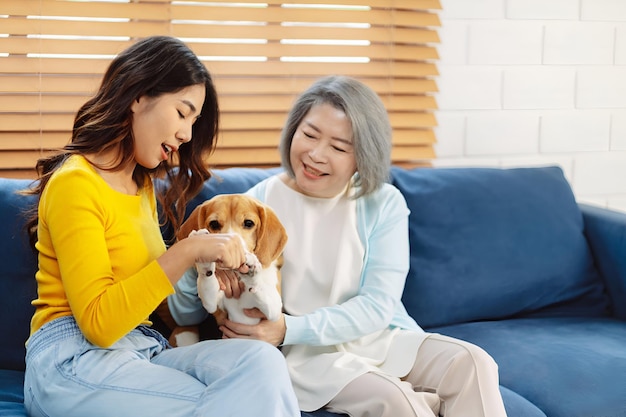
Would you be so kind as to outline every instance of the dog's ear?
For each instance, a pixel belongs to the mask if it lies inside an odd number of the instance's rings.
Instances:
[[[285,229],[275,212],[270,207],[259,202],[256,202],[257,208],[261,222],[260,226],[257,230],[257,239],[256,248],[254,252],[257,257],[263,266],[267,266],[273,261],[277,259],[282,252],[287,242],[288,237]]]
[[[191,231],[195,230],[195,226],[197,221],[197,219],[199,212],[199,206],[194,209],[190,215],[181,226],[178,231],[175,238],[179,241],[183,239],[188,237]]]
[[[205,202],[197,206],[181,226],[178,231],[176,235],[177,240],[181,240],[188,237],[190,233],[194,230],[198,230],[204,228],[205,226],[203,223],[204,219],[204,215],[208,201]]]

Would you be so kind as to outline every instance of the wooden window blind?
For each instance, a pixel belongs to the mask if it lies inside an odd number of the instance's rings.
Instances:
[[[97,89],[103,72],[112,58],[138,38],[159,34],[175,36],[185,41],[203,61],[215,79],[222,115],[218,149],[210,161],[211,167],[279,165],[277,145],[286,114],[296,96],[320,76],[343,73],[361,79],[378,93],[387,107],[393,127],[393,163],[416,165],[433,158],[435,116],[436,66],[440,4],[438,0],[300,0],[290,3],[269,0],[237,2],[141,0],[78,1],[60,0],[2,0],[0,11],[0,177],[35,177],[34,164],[39,157],[69,142],[74,113]]]

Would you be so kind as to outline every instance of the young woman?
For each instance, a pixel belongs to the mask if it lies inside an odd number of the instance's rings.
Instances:
[[[388,174],[391,148],[391,129],[383,103],[370,88],[352,78],[331,76],[319,80],[301,95],[290,112],[281,138],[280,149],[285,171],[258,184],[249,193],[272,206],[285,226],[289,236],[282,269],[282,291],[285,313],[282,320],[275,322],[265,320],[253,327],[227,321],[222,330],[226,338],[261,339],[282,347],[301,408],[306,411],[323,407],[352,416],[424,417],[441,415],[447,417],[502,417],[506,415],[499,389],[497,366],[489,355],[477,346],[442,335],[425,333],[407,313],[400,300],[409,266],[408,209],[401,192],[385,182]]]
[[[149,37],[136,43],[113,59],[95,96],[82,106],[76,115],[71,141],[60,154],[37,162],[40,180],[30,192],[38,196],[38,206],[29,226],[39,254],[38,291],[27,348],[24,404],[30,416],[181,416],[300,416],[283,358],[275,347],[260,341],[207,341],[184,348],[171,349],[163,337],[151,328],[147,318],[170,293],[184,272],[199,260],[219,262],[223,267],[246,271],[244,250],[239,238],[228,234],[192,236],[167,248],[160,234],[153,176],[168,173],[171,187],[159,195],[166,218],[177,228],[188,202],[210,176],[203,159],[213,151],[218,124],[218,104],[213,82],[205,67],[185,44],[171,37]],[[229,294],[236,296],[239,288],[236,282],[222,282]],[[181,166],[174,175],[169,169],[172,158]]]

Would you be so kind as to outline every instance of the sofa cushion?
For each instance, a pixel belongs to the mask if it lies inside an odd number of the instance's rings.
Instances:
[[[31,181],[0,178],[0,216],[3,220],[0,224],[0,235],[4,237],[0,241],[0,252],[5,261],[0,264],[0,335],[3,335],[0,342],[0,369],[24,370],[25,343],[29,335],[30,323],[34,310],[31,304],[32,300],[36,298],[36,287],[35,274],[37,267],[37,258],[34,252],[30,248],[24,226],[24,218],[23,214],[29,204],[35,202],[34,198],[16,194],[18,190],[26,188]]]
[[[431,330],[468,341],[485,349],[499,365],[500,383],[533,403],[550,417],[623,417],[626,413],[626,330],[624,322],[610,318],[554,317],[514,319],[491,322],[466,323],[435,328]]]
[[[0,416],[7,417],[26,417],[27,415],[23,405],[24,393],[23,385],[24,377],[24,373],[21,371],[6,370],[2,369],[0,372]]]
[[[534,315],[579,315],[596,316],[606,314],[608,307],[603,285],[595,268],[583,231],[582,215],[561,169],[557,167],[508,169],[476,168],[429,168],[408,170],[392,168],[392,182],[404,195],[411,211],[409,228],[411,252],[411,263],[403,300],[410,314],[425,328],[475,320]]]
[[[524,417],[546,417],[546,414],[529,401],[513,391],[500,385],[500,390],[505,408],[507,416]]]

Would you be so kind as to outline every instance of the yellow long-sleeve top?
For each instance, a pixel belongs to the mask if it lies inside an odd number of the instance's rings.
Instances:
[[[38,298],[32,302],[36,309],[31,324],[31,335],[47,322],[60,317],[73,315],[86,338],[92,343],[104,347],[110,346],[138,325],[149,324],[147,318],[163,299],[175,291],[156,259],[166,250],[158,224],[154,189],[150,181],[134,196],[121,193],[112,189],[82,156],[75,155],[70,157],[51,178],[42,193],[39,205],[38,241],[36,245],[39,252],[39,268],[36,274]]]

